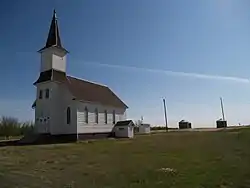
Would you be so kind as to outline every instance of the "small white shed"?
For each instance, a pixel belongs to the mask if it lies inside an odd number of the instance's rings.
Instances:
[[[126,120],[124,121],[119,121],[115,124],[114,129],[114,133],[115,137],[120,138],[133,138],[134,136],[134,124],[132,120]]]
[[[139,133],[142,134],[149,134],[151,130],[150,128],[150,124],[141,124],[139,127]]]

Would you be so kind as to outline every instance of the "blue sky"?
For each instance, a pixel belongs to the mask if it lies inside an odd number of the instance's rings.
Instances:
[[[39,75],[40,57],[37,50],[44,46],[54,8],[56,7],[62,43],[70,52],[67,63],[67,70],[68,74],[107,85],[129,105],[128,118],[139,119],[142,114],[145,121],[154,124],[164,124],[162,97],[166,98],[170,126],[174,128],[179,120],[184,119],[192,121],[195,127],[214,126],[215,120],[221,117],[219,96],[223,96],[226,117],[230,124],[245,123],[250,123],[250,83],[249,79],[250,71],[250,12],[248,8],[250,4],[249,0],[211,0],[207,1],[193,0],[99,0],[87,0],[71,1],[61,0],[27,1],[1,0],[0,5],[0,54],[1,58],[0,81],[1,88],[0,97],[0,115],[9,115],[17,117],[23,120],[32,120],[34,112],[31,108],[35,95],[35,88],[32,84]]]

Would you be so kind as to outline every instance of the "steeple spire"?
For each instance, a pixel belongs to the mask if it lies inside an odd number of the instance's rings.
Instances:
[[[50,27],[49,32],[46,43],[45,47],[43,47],[43,48],[39,50],[39,52],[47,48],[54,47],[55,47],[65,50],[67,53],[67,50],[62,47],[59,31],[59,29],[56,15],[56,11],[54,8],[53,15]]]
[[[56,10],[54,8],[53,13],[53,15],[56,19]]]

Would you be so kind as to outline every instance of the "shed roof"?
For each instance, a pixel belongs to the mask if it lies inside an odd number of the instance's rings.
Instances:
[[[134,124],[132,120],[125,120],[123,121],[119,121],[114,125],[117,126],[134,126]]]
[[[141,124],[141,126],[148,127],[150,127],[150,124]]]
[[[184,120],[182,120],[178,123],[189,123],[191,122]]]

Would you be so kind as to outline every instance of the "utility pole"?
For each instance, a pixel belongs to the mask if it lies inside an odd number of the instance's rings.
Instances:
[[[166,131],[168,131],[168,125],[167,118],[166,105],[165,99],[163,97],[163,101],[164,111],[165,119]]]
[[[222,97],[220,97],[221,107],[222,114],[223,120],[224,122],[225,120],[225,118],[223,104]]]

